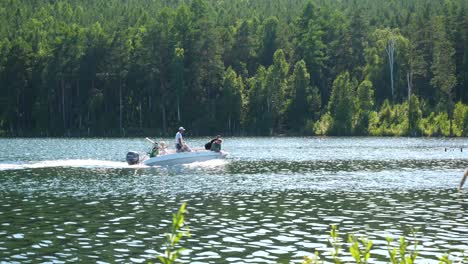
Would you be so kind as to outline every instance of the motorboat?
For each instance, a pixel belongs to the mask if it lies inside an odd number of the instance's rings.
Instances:
[[[158,156],[150,158],[147,154],[141,154],[135,151],[130,151],[127,153],[126,160],[129,165],[141,164],[149,166],[164,166],[182,164],[197,162],[201,162],[216,159],[221,159],[225,158],[229,153],[222,151],[217,152],[208,150],[193,150],[189,152],[170,152],[158,155]]]

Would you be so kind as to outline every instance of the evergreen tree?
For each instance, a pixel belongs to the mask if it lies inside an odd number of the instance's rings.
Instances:
[[[240,130],[241,114],[243,103],[243,84],[242,77],[238,76],[232,68],[228,68],[224,76],[224,79],[220,97],[217,107],[216,115],[216,119],[224,122],[222,127],[224,131],[231,135]]]
[[[415,95],[411,95],[408,104],[408,134],[411,136],[416,136],[420,135],[420,131],[418,125],[422,117],[422,112],[420,108],[420,104],[419,100]]]
[[[372,82],[368,81],[369,80],[365,80],[358,86],[355,100],[354,133],[358,135],[367,135],[368,133],[371,112],[373,108],[374,104],[374,94]]]
[[[261,49],[260,56],[259,60],[263,66],[268,67],[273,63],[273,57],[274,53],[278,48],[278,42],[277,38],[279,22],[276,17],[269,17],[264,23],[263,29],[262,44]]]
[[[269,126],[271,133],[275,131],[280,131],[282,127],[283,116],[286,104],[284,99],[287,93],[288,77],[289,69],[289,65],[286,60],[284,52],[280,49],[275,52],[274,55],[273,65],[268,68],[268,72],[266,80],[266,95],[267,113],[271,122]]]
[[[352,120],[354,112],[354,81],[351,81],[349,72],[344,72],[337,77],[334,82],[330,99],[328,106],[328,110],[332,119],[331,134],[334,135],[351,135],[352,131]]]
[[[462,0],[438,1],[417,0],[411,1],[360,0],[346,1],[281,0],[277,1],[155,0],[148,1],[88,0],[34,1],[9,0],[0,2],[0,88],[0,135],[89,136],[121,136],[172,133],[173,127],[188,126],[193,136],[217,133],[268,135],[279,133],[308,133],[314,120],[317,132],[322,134],[399,135],[449,135],[450,124],[454,119],[453,134],[461,135],[462,106],[458,106],[455,119],[453,103],[468,104],[468,29],[467,2]],[[356,79],[360,85],[354,92],[354,82],[350,81],[350,102],[352,125],[349,131],[349,116],[341,114],[338,86],[346,86],[343,72],[349,72],[349,79]],[[290,65],[296,65],[293,74],[289,76]]]
[[[249,131],[255,135],[266,135],[270,134],[271,126],[271,116],[268,111],[267,95],[266,88],[267,70],[262,66],[260,66],[257,71],[256,75],[248,80],[249,91],[248,94],[247,113],[245,122]]]
[[[447,35],[445,30],[443,18],[437,17],[433,20],[434,36],[434,40],[433,63],[431,67],[433,75],[431,82],[432,85],[440,90],[449,114],[450,126],[450,135],[453,135],[452,130],[453,103],[453,88],[456,86],[457,82],[455,74],[454,49]]]
[[[290,86],[290,101],[287,106],[288,123],[290,131],[295,131],[295,133],[303,131],[308,120],[315,121],[316,119],[316,115],[320,108],[320,96],[317,88],[312,88],[309,84],[310,76],[308,72],[304,61],[302,60],[297,62],[294,68],[294,71],[291,77]]]

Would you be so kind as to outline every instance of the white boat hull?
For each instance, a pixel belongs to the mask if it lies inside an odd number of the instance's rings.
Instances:
[[[170,154],[162,155],[144,160],[142,164],[149,166],[161,166],[181,164],[206,161],[214,159],[220,159],[225,158],[228,154],[227,152],[201,151],[194,151],[190,152],[183,152]]]

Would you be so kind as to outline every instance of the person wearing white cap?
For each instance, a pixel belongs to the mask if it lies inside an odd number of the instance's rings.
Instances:
[[[179,152],[191,151],[191,150],[185,143],[182,135],[185,131],[184,127],[179,127],[179,129],[177,133],[176,134],[175,139],[175,143],[176,151]]]

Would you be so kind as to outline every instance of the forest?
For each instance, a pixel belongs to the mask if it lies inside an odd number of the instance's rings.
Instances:
[[[468,136],[468,0],[138,0],[1,0],[0,5],[0,136],[103,136],[172,135],[179,126],[187,127],[189,135],[200,136],[217,134],[255,136],[288,135],[373,136]]]

